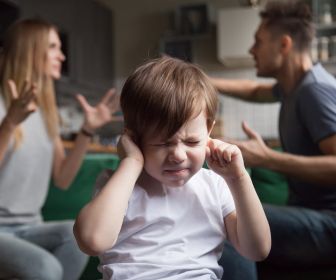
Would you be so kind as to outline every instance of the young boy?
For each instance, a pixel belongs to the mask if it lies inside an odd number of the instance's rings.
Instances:
[[[92,201],[85,206],[78,215],[74,229],[76,239],[82,251],[90,255],[99,255],[101,262],[100,269],[104,279],[164,279],[168,280],[187,279],[220,279],[224,270],[217,264],[223,247],[224,240],[228,239],[241,254],[255,261],[264,259],[269,253],[271,242],[269,227],[261,205],[248,174],[245,170],[241,153],[237,147],[209,137],[215,118],[217,107],[217,94],[204,73],[196,66],[176,59],[166,57],[150,61],[141,66],[127,79],[121,94],[121,105],[124,115],[126,132],[120,139],[118,149],[121,160],[120,165],[114,173],[105,173],[96,184],[102,186]],[[210,170],[201,168],[206,159]]]

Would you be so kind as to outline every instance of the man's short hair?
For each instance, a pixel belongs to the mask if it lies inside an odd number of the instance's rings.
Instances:
[[[311,43],[315,35],[315,31],[312,16],[311,10],[307,3],[300,1],[293,0],[281,1],[271,1],[267,3],[265,9],[259,14],[264,21],[266,26],[271,32],[275,36],[287,34],[293,39],[294,43],[294,47],[299,51],[310,51]]]
[[[210,129],[216,116],[218,100],[216,91],[206,75],[199,67],[181,60],[165,56],[160,58],[151,60],[139,67],[129,76],[124,85],[121,94],[120,103],[124,115],[125,127],[132,132],[133,140],[140,144],[144,134],[149,133],[158,133],[163,136],[168,138],[174,135],[186,122],[204,111],[207,122],[208,129]]]

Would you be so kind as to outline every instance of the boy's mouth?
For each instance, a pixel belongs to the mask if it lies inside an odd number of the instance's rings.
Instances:
[[[177,176],[187,174],[185,173],[189,172],[189,169],[187,168],[177,168],[175,169],[168,169],[164,170],[164,173],[167,174]]]

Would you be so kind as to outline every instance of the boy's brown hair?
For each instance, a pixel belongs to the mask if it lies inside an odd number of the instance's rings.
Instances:
[[[201,69],[194,65],[181,60],[165,56],[161,58],[151,60],[139,67],[129,76],[124,85],[121,94],[120,103],[124,115],[125,127],[130,130],[135,141],[140,144],[144,133],[158,133],[168,138],[174,135],[186,122],[204,111],[206,115],[208,129],[210,129],[215,119],[218,102],[217,93],[205,74]]]

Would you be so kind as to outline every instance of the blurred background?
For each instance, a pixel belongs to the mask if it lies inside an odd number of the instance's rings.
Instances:
[[[0,39],[10,23],[19,18],[35,16],[45,18],[58,26],[63,46],[67,59],[64,65],[61,80],[57,82],[57,98],[62,119],[62,133],[65,138],[70,138],[79,128],[82,116],[74,96],[78,92],[86,96],[91,103],[97,102],[109,87],[115,87],[119,92],[127,76],[140,64],[149,58],[156,57],[163,53],[190,61],[199,65],[208,75],[219,77],[257,79],[251,57],[247,53],[253,42],[254,33],[259,21],[258,13],[265,1],[247,0],[120,0],[0,0]],[[277,123],[279,105],[261,105],[251,104],[228,97],[220,97],[221,103],[218,113],[216,135],[232,138],[245,138],[241,128],[241,121],[245,120],[267,140],[278,140]],[[312,6],[320,34],[314,52],[316,59],[321,59],[332,68],[333,64],[329,62],[336,53],[336,38],[334,47],[332,44],[336,28],[334,24],[335,1],[314,0],[308,1]],[[121,132],[123,122],[116,122],[100,130],[98,142],[108,142]],[[327,58],[321,48],[327,39]]]

